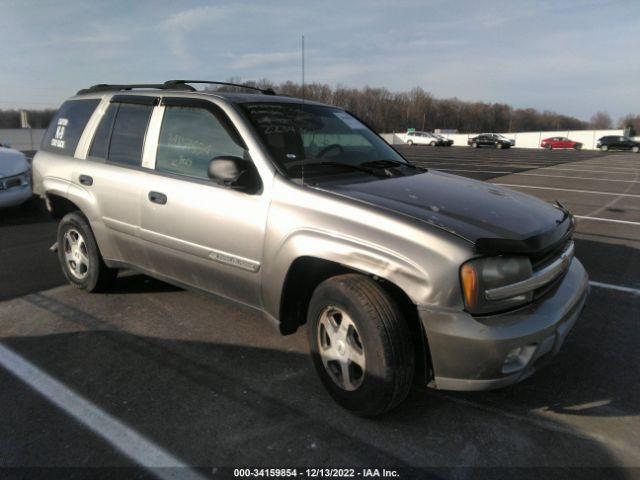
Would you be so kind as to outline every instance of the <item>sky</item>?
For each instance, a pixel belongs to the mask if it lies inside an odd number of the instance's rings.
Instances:
[[[354,87],[370,86],[399,91],[419,86],[436,97],[502,103],[559,112],[587,120],[597,111],[606,110],[615,120],[628,113],[640,114],[640,0],[458,1],[369,0],[365,1],[266,1],[66,0],[62,1],[0,0],[0,108],[53,108],[80,89],[96,83],[145,83],[177,78],[224,80],[234,76],[244,80],[301,81],[301,34],[306,38],[306,81]]]

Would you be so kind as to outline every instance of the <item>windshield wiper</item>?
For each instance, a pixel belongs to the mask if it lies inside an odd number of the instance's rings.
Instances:
[[[360,166],[377,169],[382,169],[398,167],[404,167],[421,170],[427,170],[420,167],[418,167],[407,162],[403,162],[395,160],[381,159],[382,160],[369,161],[361,163]]]
[[[300,168],[307,167],[323,166],[324,167],[341,167],[347,169],[358,171],[372,175],[378,177],[388,177],[389,175],[378,170],[362,166],[345,163],[330,161],[326,161],[324,162],[314,162],[301,164],[296,166]]]

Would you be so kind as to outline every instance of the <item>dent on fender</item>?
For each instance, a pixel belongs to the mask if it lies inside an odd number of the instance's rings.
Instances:
[[[289,266],[296,258],[306,256],[331,261],[368,274],[377,276],[395,284],[404,290],[414,303],[418,304],[432,293],[432,287],[429,280],[430,276],[426,271],[410,260],[374,246],[355,242],[350,238],[326,232],[305,229],[293,232],[282,241],[276,255],[276,264]]]

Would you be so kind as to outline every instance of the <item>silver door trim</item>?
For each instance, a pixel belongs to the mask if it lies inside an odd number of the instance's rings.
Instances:
[[[165,107],[161,105],[155,107],[152,112],[147,129],[143,151],[141,166],[151,170],[155,169],[156,155]]]

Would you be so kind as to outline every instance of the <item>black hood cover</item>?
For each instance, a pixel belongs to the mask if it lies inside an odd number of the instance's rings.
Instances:
[[[478,253],[494,254],[503,253],[536,253],[553,248],[570,236],[574,227],[573,217],[560,205],[556,207],[531,196],[488,183],[435,171],[378,180],[345,183],[345,180],[320,184],[322,189],[415,218],[451,232],[474,243]]]

